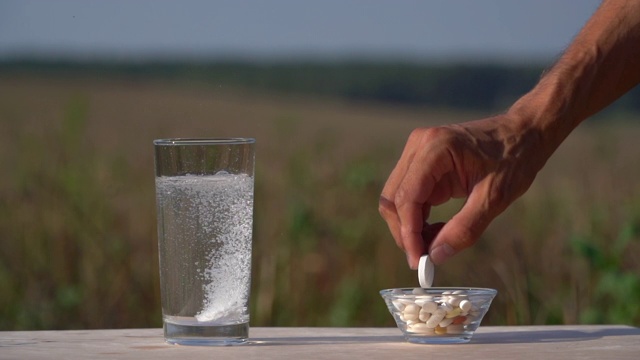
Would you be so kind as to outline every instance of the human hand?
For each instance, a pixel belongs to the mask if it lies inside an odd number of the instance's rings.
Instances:
[[[462,250],[474,244],[492,220],[528,189],[536,175],[553,152],[580,122],[599,111],[640,83],[640,58],[637,45],[640,40],[640,1],[604,1],[552,68],[545,72],[536,86],[512,105],[507,114],[462,124],[414,130],[408,140],[402,155],[382,191],[379,208],[398,246],[406,252],[410,268],[416,269],[420,257],[428,248],[433,262],[438,264]],[[430,208],[457,197],[467,197],[465,204],[446,224],[428,224]]]
[[[540,135],[507,114],[466,123],[414,130],[409,137],[400,159],[386,182],[380,198],[379,211],[386,222],[398,246],[406,252],[408,262],[411,269],[417,269],[419,257],[429,251],[432,262],[440,264],[450,257],[475,243],[491,221],[527,190],[548,157],[547,152],[539,149]],[[466,201],[462,208],[446,223],[428,224],[431,207],[443,204],[451,199],[467,197]]]

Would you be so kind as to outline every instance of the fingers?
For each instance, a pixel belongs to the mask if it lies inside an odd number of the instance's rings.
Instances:
[[[476,188],[470,195],[467,201],[460,211],[455,215],[444,225],[430,245],[429,255],[434,264],[441,264],[454,255],[463,250],[475,244],[488,225],[495,216],[489,212],[489,208],[487,205],[487,192]]]
[[[396,192],[404,177],[410,164],[414,158],[417,140],[416,132],[414,131],[409,137],[402,154],[397,164],[391,173],[384,187],[379,200],[379,211],[384,220],[386,221],[390,231],[398,247],[404,251],[405,247],[402,239],[401,232],[400,220],[398,216],[395,201]]]
[[[431,206],[429,200],[436,184],[444,174],[452,169],[450,154],[443,148],[438,149],[430,140],[434,138],[436,129],[419,129],[411,133],[401,157],[386,183],[379,202],[379,209],[380,213],[387,223],[397,245],[405,251],[410,268],[417,269],[420,256],[426,253],[426,247],[422,235],[422,231]],[[433,200],[442,203],[450,198],[451,188],[450,183],[445,186],[440,186],[438,195],[434,196]]]
[[[474,244],[493,219],[500,213],[531,184],[536,172],[529,169],[529,164],[520,160],[514,162],[513,157],[503,158],[505,145],[511,148],[518,146],[506,141],[497,125],[497,120],[488,119],[457,126],[417,129],[411,134],[401,157],[384,187],[380,201],[380,213],[386,221],[397,245],[404,250],[410,267],[416,269],[421,255],[428,249],[434,264],[441,264],[452,256]],[[425,223],[432,206],[437,206],[451,199],[467,196],[467,200],[459,212],[440,228]],[[522,159],[532,158],[522,155]],[[533,164],[536,171],[539,166]]]
[[[394,203],[390,200],[385,197],[383,192],[379,199],[379,212],[382,217],[386,221],[390,231],[398,247],[404,250],[404,247],[401,240],[400,231],[400,223],[397,215],[397,211]]]
[[[410,268],[417,269],[420,257],[427,252],[423,240],[422,235],[425,219],[424,209],[428,195],[433,187],[433,178],[427,176],[420,179],[415,179],[409,180],[406,176],[396,193],[395,200],[396,211],[400,230],[400,235],[403,249],[405,250]],[[419,188],[408,184],[412,184],[416,182],[420,183]],[[410,177],[414,175],[407,175]]]
[[[394,201],[400,226],[401,239],[411,269],[417,268],[420,256],[426,253],[426,248],[422,233],[431,204],[429,202],[434,190],[444,174],[452,171],[452,164],[446,152],[423,151],[414,158],[396,192]],[[447,190],[443,195],[438,195],[437,200],[441,202],[451,197],[447,186],[439,190]]]

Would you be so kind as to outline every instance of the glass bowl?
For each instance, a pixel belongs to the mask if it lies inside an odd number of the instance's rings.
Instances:
[[[401,288],[380,290],[380,293],[395,321],[407,341],[413,343],[432,344],[467,343],[479,326],[497,292],[493,289],[483,288],[435,288]]]

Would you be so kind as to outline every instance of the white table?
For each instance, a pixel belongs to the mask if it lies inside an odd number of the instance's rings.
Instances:
[[[198,347],[169,345],[164,342],[162,329],[77,330],[69,331],[22,331],[0,332],[0,359],[231,359],[235,360],[258,359],[436,359],[600,359],[640,359],[640,328],[626,326],[606,325],[590,326],[537,326],[481,327],[469,343],[450,345],[421,345],[406,343],[397,328],[251,328],[249,343],[239,346],[217,347]]]

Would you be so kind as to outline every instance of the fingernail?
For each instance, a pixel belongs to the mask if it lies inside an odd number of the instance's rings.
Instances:
[[[430,257],[433,263],[440,264],[444,262],[449,258],[455,254],[455,250],[449,245],[445,243],[445,244],[436,247],[430,251]]]

